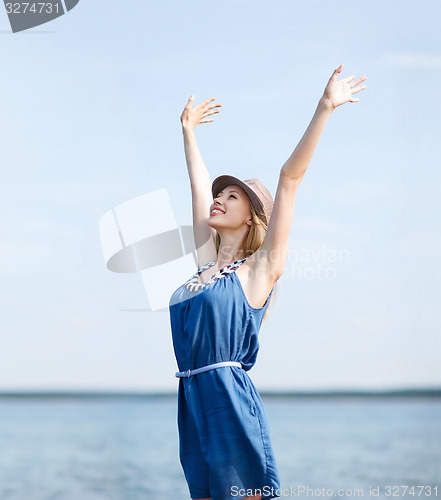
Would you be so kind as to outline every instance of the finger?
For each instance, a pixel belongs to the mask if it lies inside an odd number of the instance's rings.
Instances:
[[[212,119],[210,120],[201,121],[198,123],[207,123],[215,121]]]
[[[203,108],[203,112],[206,112],[212,109],[214,109],[218,107],[220,107],[223,105],[219,104],[214,104],[210,106],[206,106],[204,110]]]
[[[357,102],[360,100],[357,98],[353,98],[352,100],[352,98],[348,101],[353,102]]]
[[[204,109],[202,112],[203,116],[205,114],[212,114],[214,112],[218,113],[221,110],[219,109],[212,108],[208,109]]]
[[[354,87],[363,81],[364,81],[368,78],[364,76],[365,77],[361,77],[356,80],[350,84],[351,88]]]
[[[331,78],[335,78],[336,79],[338,75],[342,70],[343,68],[343,64],[341,64],[339,68],[335,69],[332,76],[331,77]]]
[[[192,107],[194,100],[194,96],[195,98],[194,94],[192,94],[189,99],[185,107],[187,109],[191,109],[191,105]]]
[[[204,113],[201,117],[201,118],[205,118],[206,116],[210,116],[210,115],[219,113],[219,110],[213,110],[215,111]]]
[[[355,75],[352,75],[343,79],[341,80],[346,83],[347,83],[354,78],[355,78]]]
[[[216,99],[215,97],[211,98],[210,98],[200,103],[197,107],[204,107],[209,103]]]
[[[366,85],[362,85],[361,87],[355,88],[352,89],[352,94],[355,93],[356,93],[366,88]]]
[[[204,112],[206,112],[212,109],[214,109],[218,107],[220,107],[223,105],[219,104],[214,104],[216,105],[212,105],[205,108],[207,109],[204,109]]]

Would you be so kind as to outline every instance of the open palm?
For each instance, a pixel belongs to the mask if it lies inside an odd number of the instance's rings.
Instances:
[[[344,66],[342,65],[334,71],[324,91],[324,96],[332,106],[334,108],[335,108],[347,102],[356,102],[360,99],[352,97],[354,94],[366,88],[366,85],[358,86],[361,82],[365,81],[368,77],[364,76],[359,78],[354,81],[350,81],[355,78],[355,74],[337,81],[337,78]]]
[[[209,104],[217,98],[213,97],[208,99],[193,107],[194,99],[194,93],[189,99],[187,104],[182,113],[181,118],[181,122],[183,127],[194,129],[198,124],[205,123],[213,122],[213,119],[204,120],[206,117],[220,112],[214,108],[223,106],[220,104]]]

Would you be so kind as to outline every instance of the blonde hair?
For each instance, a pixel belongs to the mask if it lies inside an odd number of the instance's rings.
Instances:
[[[248,257],[253,254],[262,244],[265,238],[268,227],[262,219],[258,216],[256,210],[250,201],[249,205],[252,218],[252,224],[251,226],[245,242],[244,251]],[[277,291],[278,284],[276,281],[274,288],[268,307],[263,318],[262,323],[266,320],[268,313]],[[216,231],[215,245],[217,255],[219,250],[221,241],[220,235]]]

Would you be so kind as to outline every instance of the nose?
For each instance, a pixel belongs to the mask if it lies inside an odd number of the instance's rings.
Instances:
[[[214,209],[215,208],[221,208],[223,210],[221,202],[219,200],[219,196],[218,196],[213,199],[213,204],[210,211]]]

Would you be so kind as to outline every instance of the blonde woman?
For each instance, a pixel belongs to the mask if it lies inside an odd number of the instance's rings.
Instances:
[[[280,496],[280,482],[270,436],[269,424],[260,396],[247,373],[256,362],[259,347],[258,333],[273,295],[274,287],[284,270],[296,194],[328,118],[335,108],[347,102],[360,101],[352,95],[367,87],[359,84],[367,78],[353,75],[338,80],[343,64],[332,73],[314,115],[303,137],[280,171],[275,200],[259,179],[242,180],[229,175],[222,175],[212,182],[197,146],[194,131],[197,125],[214,121],[206,118],[218,112],[222,104],[213,104],[213,97],[193,107],[194,94],[189,100],[181,116],[186,159],[191,185],[194,233],[199,270],[171,296],[169,309],[174,349],[179,369],[178,418],[180,459],[192,499],[217,500],[229,498],[268,499]]]

